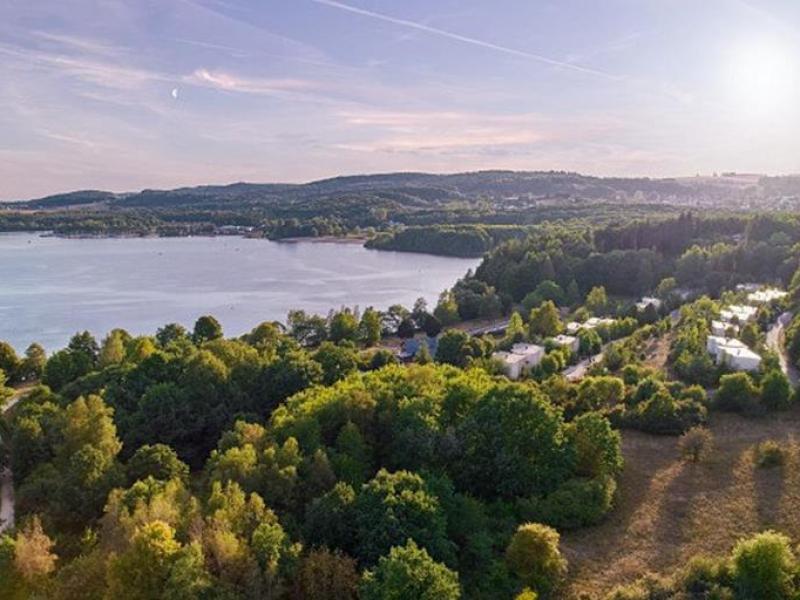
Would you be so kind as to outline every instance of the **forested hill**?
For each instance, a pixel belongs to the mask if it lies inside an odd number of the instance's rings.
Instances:
[[[581,221],[594,224],[610,224],[625,219],[649,219],[675,216],[685,211],[728,212],[800,211],[800,177],[768,177],[728,174],[723,176],[676,179],[602,178],[564,172],[485,171],[446,175],[403,173],[340,177],[303,184],[262,184],[240,183],[124,193],[77,191],[24,202],[0,204],[0,231],[50,231],[63,236],[163,236],[242,234],[272,239],[355,236],[372,240],[369,246],[381,249],[478,257],[504,239],[527,236],[527,227],[547,221]]]
[[[168,208],[180,205],[200,207],[229,207],[239,204],[292,204],[326,196],[372,194],[393,196],[402,203],[434,203],[477,198],[503,200],[507,203],[543,198],[574,197],[592,200],[643,200],[701,204],[728,201],[756,201],[800,194],[800,177],[784,177],[770,178],[753,175],[732,175],[675,179],[625,178],[604,178],[557,171],[541,172],[483,171],[479,172],[441,175],[420,173],[398,173],[339,177],[302,184],[259,184],[241,183],[192,187],[169,190],[145,190],[135,193],[118,194],[93,190],[71,192],[13,204],[16,209],[52,209],[101,204],[106,206]]]

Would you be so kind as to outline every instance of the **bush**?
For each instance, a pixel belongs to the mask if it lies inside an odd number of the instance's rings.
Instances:
[[[612,507],[616,486],[615,480],[609,476],[595,479],[572,479],[561,485],[557,490],[543,498],[524,499],[519,501],[518,506],[522,518],[541,522],[559,529],[575,529],[599,523]]]
[[[668,581],[654,575],[647,575],[632,584],[618,587],[606,596],[605,600],[666,600],[674,597]]]
[[[560,537],[557,531],[544,525],[536,523],[528,523],[520,526],[512,537],[506,550],[506,560],[510,568],[524,583],[535,591],[543,598],[549,598],[553,592],[559,588],[566,574],[567,562],[561,555],[559,548]]]
[[[766,374],[762,380],[761,402],[766,409],[771,410],[786,410],[792,405],[792,393],[791,386],[787,377],[780,370],[773,370]]]
[[[790,548],[789,538],[776,532],[768,531],[759,534],[749,539],[740,541],[733,550],[733,581],[738,597],[745,599],[774,600],[783,600],[793,597],[796,588],[793,581],[793,574],[797,567],[795,557]]]
[[[758,404],[759,391],[752,379],[747,373],[738,372],[721,376],[719,388],[715,397],[715,404],[721,410],[737,412],[749,415],[763,413],[763,408]]]
[[[609,414],[611,421],[619,426],[632,428],[651,433],[665,435],[678,435],[686,431],[690,428],[705,423],[707,415],[707,409],[700,403],[690,400],[675,400],[665,387],[662,387],[649,399],[634,407],[621,409]]]
[[[756,464],[762,468],[769,468],[783,465],[785,459],[784,452],[779,443],[773,440],[767,440],[759,444],[756,448]]]
[[[720,560],[699,556],[691,559],[688,563],[678,574],[675,579],[679,588],[694,597],[701,598],[712,598],[715,591],[719,590],[719,584],[724,574],[724,564]]]
[[[679,440],[679,449],[682,457],[689,462],[697,463],[707,458],[711,451],[713,446],[713,435],[707,428],[700,426],[695,426],[684,433]]]

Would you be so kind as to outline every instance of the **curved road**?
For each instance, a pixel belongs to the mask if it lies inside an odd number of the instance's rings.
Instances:
[[[791,323],[793,317],[792,313],[787,311],[780,315],[776,321],[767,332],[766,343],[768,347],[778,354],[780,362],[781,368],[794,387],[797,387],[800,380],[797,370],[792,363],[788,356],[784,342],[784,335],[786,327]]]

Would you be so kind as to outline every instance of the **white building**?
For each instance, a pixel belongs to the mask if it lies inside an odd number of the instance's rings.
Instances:
[[[742,283],[736,285],[736,290],[742,292],[740,291],[754,292],[760,289],[763,285],[756,283]]]
[[[758,369],[761,362],[761,357],[756,353],[749,349],[744,343],[737,339],[711,335],[707,339],[707,350],[715,359],[718,364],[725,364],[736,370],[744,370],[749,371]]]
[[[562,334],[557,336],[553,339],[554,343],[562,347],[567,347],[573,353],[577,353],[579,349],[579,339],[576,337]]]
[[[710,335],[707,339],[707,351],[716,359],[718,359],[722,348],[746,348],[747,346],[738,339],[721,336]]]
[[[720,311],[722,321],[731,322],[736,318],[740,323],[744,323],[753,319],[754,319],[757,313],[757,308],[752,306],[744,305],[731,305]]]
[[[530,344],[519,343],[513,345],[510,352],[495,352],[492,357],[503,362],[506,375],[511,379],[517,379],[526,371],[539,365],[545,354],[545,349],[541,346]]]
[[[731,367],[732,369],[742,371],[755,371],[759,369],[761,361],[760,355],[747,348],[733,348],[723,347],[721,351],[718,361]]]
[[[650,306],[653,306],[656,310],[660,310],[662,303],[660,299],[653,297],[643,297],[640,301],[636,303],[637,310],[641,312],[645,310]]]
[[[726,337],[731,330],[734,335],[738,335],[739,331],[739,326],[733,323],[722,321],[713,320],[711,323],[711,328],[713,336]]]
[[[615,321],[614,319],[608,318],[591,317],[586,321],[582,323],[574,321],[567,324],[566,328],[567,334],[574,335],[583,329],[594,329],[601,325],[612,325]]]
[[[788,295],[787,292],[774,288],[767,288],[750,293],[747,298],[749,302],[757,304],[763,304],[782,299]]]

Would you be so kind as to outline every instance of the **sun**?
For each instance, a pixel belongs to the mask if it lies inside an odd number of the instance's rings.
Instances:
[[[729,85],[732,103],[740,106],[743,111],[753,115],[774,115],[789,108],[797,109],[797,71],[800,67],[800,63],[794,53],[776,43],[766,42],[756,42],[742,45],[733,53],[728,72]]]

